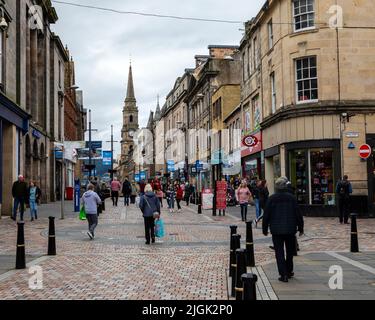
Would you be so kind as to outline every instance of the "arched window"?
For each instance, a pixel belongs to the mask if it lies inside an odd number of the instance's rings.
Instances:
[[[129,119],[130,123],[133,123],[133,115],[130,115]]]
[[[38,159],[39,158],[38,145],[37,140],[34,140],[33,147],[33,155],[34,159]]]

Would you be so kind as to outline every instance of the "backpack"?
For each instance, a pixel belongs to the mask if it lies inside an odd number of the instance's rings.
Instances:
[[[349,183],[347,182],[341,181],[339,184],[338,189],[338,193],[341,195],[349,195]]]

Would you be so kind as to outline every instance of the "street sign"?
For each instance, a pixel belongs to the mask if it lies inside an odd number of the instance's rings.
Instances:
[[[78,179],[75,180],[74,189],[74,212],[79,212],[80,210],[80,191],[81,189],[80,184],[80,180]]]
[[[107,166],[111,166],[112,162],[112,152],[110,151],[105,151],[101,152],[103,153],[103,165]]]
[[[170,172],[174,172],[175,170],[175,164],[174,160],[167,160],[167,171]]]
[[[227,182],[225,181],[217,181],[216,184],[216,208],[219,210],[225,210],[226,208],[226,204],[227,186]]]
[[[141,171],[139,175],[141,181],[142,180],[146,180],[146,172],[145,171]]]
[[[243,138],[243,144],[248,147],[253,147],[257,145],[259,141],[257,137],[254,135],[248,135]]]
[[[196,171],[198,172],[203,170],[203,162],[202,162],[198,160],[196,162]]]
[[[136,182],[140,182],[140,175],[139,174],[135,174],[134,178]]]
[[[212,189],[203,189],[202,194],[202,209],[207,210],[212,209],[213,207],[213,201],[214,195],[212,191]]]
[[[363,159],[368,159],[370,156],[372,152],[372,151],[371,147],[367,144],[364,144],[360,146],[359,151],[359,156]]]
[[[102,149],[102,141],[91,141],[91,145],[91,149]],[[89,148],[90,146],[89,147],[90,142],[88,141],[86,141],[86,148]]]

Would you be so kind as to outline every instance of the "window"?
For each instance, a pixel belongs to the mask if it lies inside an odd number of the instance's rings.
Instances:
[[[222,106],[221,103],[221,98],[220,98],[214,102],[213,107],[214,111],[213,109],[213,117],[214,119],[221,118],[221,110]]]
[[[297,102],[313,101],[318,99],[318,85],[317,70],[316,57],[306,57],[308,58],[296,59],[296,74],[297,84],[296,82],[297,90]]]
[[[4,63],[5,62],[4,55],[4,32],[0,30],[0,84],[1,86],[4,85],[3,77]]]
[[[243,58],[243,78],[244,82],[246,79],[246,75],[245,71],[246,69],[245,65],[246,67],[246,61],[247,63],[246,59],[246,55],[244,51],[243,55],[242,60]]]
[[[258,58],[258,52],[257,43],[257,39],[256,36],[253,40],[253,54],[254,68],[254,72],[257,68],[259,63]]]
[[[133,115],[130,115],[129,119],[130,123],[133,123]]]
[[[293,8],[294,26],[294,30],[297,31],[310,28],[314,28],[315,24],[314,23],[315,18],[314,5],[314,0],[294,0],[293,3]]]
[[[58,64],[58,76],[59,88],[63,87],[62,86],[62,80],[61,82],[62,74],[61,62],[59,59]]]
[[[271,84],[271,107],[272,105],[271,113],[275,113],[276,111],[276,87],[275,78],[275,74],[273,71],[270,76]]]
[[[269,48],[270,50],[273,46],[274,35],[273,34],[273,26],[272,19],[268,24],[268,34],[269,44]]]
[[[253,63],[252,60],[251,49],[252,51],[251,45],[249,45],[248,50],[248,65],[249,75],[251,75],[253,71],[252,64]]]

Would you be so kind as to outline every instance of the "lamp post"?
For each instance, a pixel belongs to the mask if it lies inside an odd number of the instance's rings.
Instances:
[[[110,141],[106,141],[111,143],[111,164],[110,177],[111,181],[113,181],[114,169],[113,170],[114,161],[113,154],[114,148],[113,146],[114,142],[119,142],[117,141],[112,140],[114,139],[113,130],[113,125],[111,125],[111,139]]]

